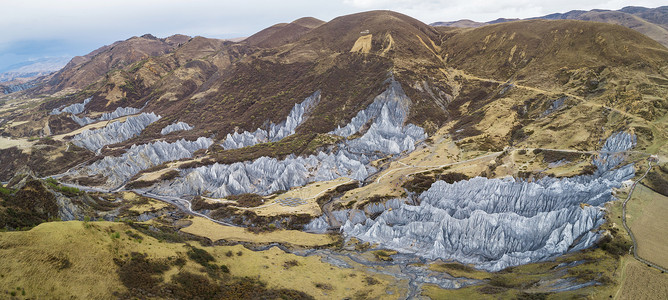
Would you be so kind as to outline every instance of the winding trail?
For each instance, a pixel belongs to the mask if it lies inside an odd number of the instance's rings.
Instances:
[[[626,210],[627,212],[626,206],[628,202],[631,198],[634,190],[637,184],[646,177],[646,176],[650,171],[652,167],[652,163],[650,160],[648,163],[648,168],[644,175],[633,183],[627,197],[623,203],[622,208],[623,209],[622,220],[623,226],[628,233],[631,238],[633,245],[632,244],[633,255],[635,259],[647,265],[655,268],[663,272],[668,272],[668,270],[658,265],[640,257],[637,252],[638,247],[637,246],[637,242],[635,237],[631,230],[627,225]]]

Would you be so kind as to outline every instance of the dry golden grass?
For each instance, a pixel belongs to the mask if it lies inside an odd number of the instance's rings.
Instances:
[[[614,299],[627,299],[631,300],[650,299],[668,299],[668,274],[663,274],[659,271],[653,268],[648,267],[641,263],[631,257],[627,257],[622,273],[621,283],[619,289],[615,295]]]
[[[141,214],[145,212],[154,211],[171,206],[164,202],[145,197],[141,197],[134,192],[122,192],[123,199],[130,202],[139,201],[140,199],[144,200],[139,204],[136,204],[131,207],[130,210]]]
[[[238,245],[229,247],[214,247],[212,253],[217,257],[222,257],[221,261],[230,267],[231,274],[238,276],[260,277],[259,279],[268,283],[269,287],[281,287],[303,291],[319,299],[337,299],[352,298],[357,294],[366,294],[366,299],[396,299],[401,295],[392,278],[387,276],[372,275],[379,283],[370,285],[363,279],[368,276],[359,265],[350,262],[352,269],[337,268],[321,261],[321,257],[315,256],[302,257],[286,253],[278,248],[274,247],[262,252],[255,252],[247,249],[242,246]],[[226,260],[223,255],[228,251],[236,253],[240,250],[243,254]],[[316,287],[316,283],[325,283],[331,285],[332,289],[323,289]],[[394,291],[393,295],[386,294],[385,289]],[[293,264],[285,264],[290,260]]]
[[[84,222],[72,221],[43,223],[29,231],[0,233],[0,298],[10,297],[9,292],[15,290],[20,298],[45,299],[115,299],[114,292],[126,292],[117,273],[117,265],[113,262],[114,258],[126,259],[130,252],[146,253],[150,259],[161,259],[185,256],[185,243],[165,243],[133,230],[127,224],[108,222]],[[366,273],[362,267],[352,262],[353,269],[338,268],[323,262],[319,256],[302,257],[284,252],[275,247],[265,251],[253,251],[240,246],[227,246],[205,247],[195,245],[211,253],[218,263],[228,266],[232,275],[256,278],[267,283],[271,287],[296,289],[307,293],[319,299],[340,299],[363,294],[370,298],[397,298],[401,293],[390,277]],[[189,260],[182,270],[202,275],[201,266]],[[180,270],[175,267],[163,274],[163,279],[167,282]],[[362,279],[372,275],[379,283],[370,285]],[[316,288],[316,283],[328,283],[332,289]],[[126,234],[129,229],[133,235],[143,236],[141,242]],[[386,290],[394,291],[393,296],[387,295]],[[27,294],[21,295],[22,289]]]
[[[664,196],[653,191],[643,185],[637,185],[631,200],[627,204],[628,211],[627,216],[628,223],[637,240],[638,246],[638,255],[660,265],[666,267],[668,266],[668,217],[668,197]]]
[[[5,290],[19,288],[25,289],[26,297],[50,299],[111,299],[113,291],[125,290],[115,273],[116,265],[112,262],[114,241],[104,230],[120,225],[111,223],[95,223],[96,229],[85,229],[81,222],[56,222],[54,223],[44,223],[27,232],[0,232],[0,282],[2,297],[6,297]],[[67,260],[71,265],[65,268]]]
[[[65,136],[70,136],[78,134],[84,131],[85,130],[92,130],[102,128],[111,123],[116,121],[125,122],[128,117],[132,116],[134,115],[129,115],[131,116],[126,116],[119,118],[107,121],[102,121],[89,124],[73,131],[65,134],[55,135],[53,137],[54,140],[63,140]]]
[[[266,233],[254,234],[241,227],[234,227],[221,225],[201,217],[193,217],[191,225],[180,230],[183,232],[207,238],[214,242],[220,240],[255,243],[265,244],[274,243],[280,243],[301,246],[307,246],[311,247],[328,245],[334,242],[328,235],[318,234],[314,234],[293,230],[278,230]]]
[[[29,141],[26,139],[16,139],[8,137],[0,137],[0,149],[7,149],[15,146],[24,151],[29,151],[35,142],[33,141]]]
[[[319,196],[338,186],[353,181],[349,178],[345,177],[340,177],[330,181],[322,181],[309,184],[305,186],[292,189],[289,191],[280,195],[260,206],[256,208],[249,208],[258,215],[263,216],[272,216],[284,214],[308,214],[314,216],[318,216],[322,214],[320,207],[316,201]],[[279,204],[278,200],[287,198],[299,198],[305,200],[306,204],[293,207]]]

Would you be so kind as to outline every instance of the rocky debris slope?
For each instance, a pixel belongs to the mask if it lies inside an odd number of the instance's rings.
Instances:
[[[497,271],[507,267],[543,260],[571,251],[587,248],[593,244],[599,235],[592,230],[604,223],[603,203],[612,200],[611,189],[634,176],[634,167],[630,165],[614,169],[621,161],[615,151],[625,151],[634,145],[635,138],[626,133],[612,135],[606,142],[599,157],[593,163],[600,168],[595,174],[561,179],[547,177],[533,182],[510,178],[500,179],[475,178],[450,184],[440,180],[419,196],[420,206],[402,204],[397,208],[385,211],[375,219],[368,218],[363,222],[347,221],[341,229],[347,237],[353,237],[405,253],[411,253],[431,259],[455,260],[491,271]]]
[[[120,157],[107,157],[77,171],[79,176],[93,176],[97,174],[101,174],[107,178],[106,187],[117,187],[123,185],[126,181],[139,172],[162,163],[179,159],[192,157],[193,153],[198,150],[207,148],[213,144],[213,139],[201,137],[194,141],[187,141],[182,139],[172,143],[161,141],[140,145],[134,145],[129,149]]]
[[[184,122],[178,122],[169,125],[165,127],[161,130],[161,134],[164,135],[168,134],[172,132],[181,131],[185,131],[193,129],[193,126],[190,125]]]
[[[369,165],[370,161],[385,155],[413,150],[415,141],[426,137],[423,129],[412,124],[404,125],[410,104],[410,100],[402,90],[400,84],[392,80],[388,89],[375,98],[374,102],[361,112],[351,121],[352,125],[337,129],[334,134],[349,136],[358,132],[371,121],[369,129],[361,137],[345,141],[338,145],[338,151],[334,153],[321,152],[307,157],[291,157],[281,160],[265,157],[249,162],[241,162],[228,165],[217,164],[186,170],[183,175],[172,182],[163,182],[153,187],[151,191],[158,194],[175,195],[197,195],[207,193],[214,197],[224,197],[231,194],[249,193],[268,194],[317,181],[332,180],[343,176],[361,181],[377,170]],[[302,115],[302,104],[294,109],[296,115]],[[301,104],[316,101],[308,99]],[[313,94],[311,98],[317,98],[320,94]],[[285,120],[284,125],[294,121]],[[296,124],[287,127],[296,128]]]
[[[253,132],[244,131],[243,133],[238,133],[228,134],[222,145],[224,149],[233,149],[246,147],[267,142],[275,142],[280,140],[295,133],[295,129],[306,120],[308,115],[320,100],[320,92],[317,91],[302,102],[295,105],[285,120],[278,124],[271,123],[268,131],[260,128]]]
[[[70,113],[74,115],[82,113],[84,111],[85,107],[92,99],[93,98],[86,98],[82,103],[78,103],[70,105],[61,109],[53,109],[50,113],[50,115],[56,115],[64,113]]]
[[[150,124],[160,119],[161,117],[153,113],[144,113],[133,117],[128,117],[125,122],[115,121],[102,128],[94,130],[85,130],[79,134],[75,135],[72,140],[75,145],[86,148],[92,151],[97,151],[106,145],[118,143],[126,140],[140,133]]]

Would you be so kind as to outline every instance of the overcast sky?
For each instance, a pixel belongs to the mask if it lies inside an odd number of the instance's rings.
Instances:
[[[666,5],[665,0],[637,0],[633,1],[611,0],[374,0],[285,0],[279,1],[255,0],[18,0],[0,0],[0,69],[17,62],[45,57],[83,55],[103,45],[147,33],[162,37],[178,33],[194,36],[198,35],[217,38],[229,38],[247,36],[278,22],[289,22],[300,17],[311,16],[327,21],[337,16],[374,9],[389,9],[409,15],[426,23],[464,19],[479,21],[488,21],[499,18],[525,18],[578,9],[587,10],[596,8],[616,10],[629,5],[651,7]]]

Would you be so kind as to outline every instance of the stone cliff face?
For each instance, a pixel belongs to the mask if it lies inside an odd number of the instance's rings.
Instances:
[[[70,105],[61,109],[53,109],[50,114],[52,115],[56,115],[64,113],[70,113],[74,115],[82,113],[84,111],[85,107],[92,99],[93,98],[86,98],[82,103],[78,103]]]
[[[545,178],[532,182],[510,178],[500,179],[475,178],[450,184],[439,180],[419,196],[420,206],[404,204],[384,212],[374,220],[369,218],[361,222],[349,219],[341,229],[345,235],[400,251],[432,259],[452,259],[491,271],[498,271],[506,267],[538,261],[591,246],[597,238],[597,233],[592,231],[604,222],[603,203],[612,200],[611,189],[634,176],[634,169],[632,165],[614,169],[621,161],[618,154],[614,152],[627,150],[635,144],[635,138],[627,133],[614,134],[606,141],[601,155],[593,163],[600,167],[596,174],[562,179]],[[317,229],[317,224],[313,224],[310,229]]]
[[[176,122],[178,123],[174,123],[167,126],[161,130],[161,134],[164,135],[177,131],[185,131],[193,129],[194,128],[190,125],[186,123],[182,122]]]
[[[144,113],[133,117],[128,117],[125,122],[116,121],[102,128],[94,130],[85,130],[79,134],[75,135],[72,140],[75,145],[86,148],[94,152],[99,150],[106,145],[118,143],[126,140],[138,134],[150,124],[160,119],[161,117],[153,113]]]
[[[285,120],[278,124],[271,123],[268,131],[260,128],[253,132],[244,131],[243,133],[238,133],[228,134],[222,145],[225,149],[233,149],[251,146],[261,143],[270,142],[275,142],[295,133],[295,129],[305,120],[308,115],[320,100],[320,92],[316,91],[315,93],[308,97],[302,102],[295,105]]]
[[[361,138],[355,139],[348,143],[347,146],[359,152],[363,152],[367,153],[377,151],[388,154],[397,154],[403,151],[413,151],[415,143],[426,138],[426,134],[423,129],[418,126],[411,124],[404,125],[407,115],[410,110],[411,101],[406,95],[398,82],[391,79],[389,88],[384,92],[375,98],[373,103],[367,108],[361,111],[343,128],[340,127],[330,133],[345,137],[348,137],[363,130],[365,126],[372,122],[367,130]]]
[[[214,143],[212,139],[201,137],[194,141],[179,140],[173,143],[169,143],[162,141],[141,145],[134,145],[129,149],[121,157],[107,157],[77,171],[78,175],[83,176],[92,176],[97,174],[101,174],[107,178],[106,186],[111,188],[121,186],[129,179],[140,171],[160,164],[164,162],[176,160],[191,157],[194,152],[201,149],[206,149]]]
[[[389,88],[377,97],[371,105],[361,112],[345,127],[332,132],[346,137],[359,132],[365,125],[370,123],[369,129],[359,138],[344,141],[338,145],[339,150],[334,153],[322,153],[305,157],[289,157],[283,160],[273,158],[263,157],[251,162],[243,162],[227,165],[217,164],[186,170],[183,176],[172,182],[165,182],[152,187],[152,192],[160,194],[179,195],[195,195],[207,193],[214,197],[224,197],[232,194],[249,193],[268,194],[316,181],[331,180],[340,177],[347,177],[361,181],[376,171],[368,162],[385,155],[414,150],[414,142],[426,137],[423,129],[412,124],[404,125],[411,100],[406,96],[398,83],[392,80]],[[284,133],[293,132],[303,119],[304,112],[308,111],[308,106],[317,104],[319,93],[315,93],[303,102],[295,106],[288,119],[268,132],[257,131],[259,135],[247,133],[236,135],[228,135],[226,142],[230,146],[249,145],[259,141],[258,137],[281,137]],[[243,136],[247,138],[235,138]]]
[[[205,166],[186,171],[184,176],[179,178],[172,182],[166,182],[156,185],[151,192],[170,195],[195,195],[207,193],[214,197],[224,197],[230,195],[245,193],[254,193],[265,195],[281,190],[287,190],[296,186],[301,186],[311,182],[318,181],[332,180],[341,177],[348,177],[361,180],[367,177],[373,168],[365,166],[369,159],[361,161],[349,158],[355,156],[343,150],[335,154],[328,154],[322,153],[305,157],[289,157],[283,160],[278,160],[274,158],[262,157],[251,162],[241,162],[228,165],[220,164]]]

